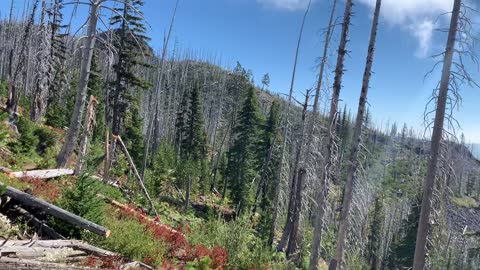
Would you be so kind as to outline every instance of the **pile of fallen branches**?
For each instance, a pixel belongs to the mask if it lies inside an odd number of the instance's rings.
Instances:
[[[85,267],[92,268],[115,269],[152,269],[151,267],[139,262],[131,262],[117,254],[88,244],[81,241],[73,240],[5,240],[0,245],[0,269],[85,269]]]

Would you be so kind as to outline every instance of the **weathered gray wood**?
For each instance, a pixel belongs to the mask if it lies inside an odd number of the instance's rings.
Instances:
[[[116,253],[99,248],[88,244],[78,240],[10,240],[1,245],[0,250],[6,247],[21,246],[27,246],[41,248],[73,248],[71,249],[82,251],[92,255],[99,256],[110,256],[117,255]]]
[[[367,60],[363,77],[363,81],[360,94],[359,103],[356,119],[354,133],[351,144],[349,161],[348,164],[347,180],[344,189],[344,193],[340,216],[335,259],[338,264],[333,264],[333,269],[343,269],[344,260],[347,243],[347,235],[350,229],[351,211],[354,191],[357,187],[355,186],[356,178],[356,173],[360,164],[359,155],[361,144],[362,128],[364,125],[369,86],[372,70],[376,39],[381,6],[381,0],[376,0],[376,4],[375,9],[368,48]]]
[[[114,141],[117,141],[120,145],[127,158],[129,163],[134,171],[134,173],[138,180],[144,194],[149,202],[152,209],[152,210],[157,217],[158,213],[154,204],[144,184],[142,177],[140,176],[131,156],[128,151],[128,150],[123,141],[119,135],[113,135],[114,137]]]
[[[71,169],[49,169],[47,170],[34,170],[30,171],[12,172],[8,173],[9,176],[17,178],[30,177],[35,178],[46,179],[53,178],[65,175],[71,175],[75,172]]]
[[[453,6],[452,14],[450,24],[445,52],[443,54],[444,58],[441,79],[439,86],[437,95],[434,99],[436,103],[435,118],[434,122],[430,149],[431,153],[424,185],[421,210],[417,234],[413,265],[413,270],[421,270],[425,267],[427,247],[427,239],[430,229],[430,213],[432,210],[432,200],[438,168],[438,164],[442,154],[440,153],[443,134],[444,134],[444,125],[449,93],[452,82],[451,79],[452,67],[454,60],[456,38],[459,27],[459,23],[462,4],[462,0],[455,0]],[[452,84],[456,86],[456,81]]]
[[[54,205],[37,198],[31,195],[9,186],[8,185],[5,194],[15,200],[27,206],[34,208],[39,208],[47,213],[65,221],[102,236],[107,237],[110,235],[110,231],[104,227],[96,224]],[[5,186],[4,184],[0,182],[0,186]]]
[[[27,218],[27,223],[31,222],[38,229],[53,239],[65,239],[65,237],[61,235],[51,228],[44,222],[40,220],[24,209],[20,207],[16,207],[14,210],[16,211]]]
[[[24,246],[4,246],[0,248],[0,257],[4,257],[4,256],[16,258],[32,259],[44,257],[49,254],[53,254],[57,252],[64,247],[58,248],[38,247]],[[86,255],[84,251],[66,250],[66,257],[76,256],[81,255]]]
[[[13,258],[2,257],[0,260],[0,269],[5,270],[43,270],[47,269],[52,270],[67,270],[94,269],[92,268],[79,267],[63,264],[59,264],[32,260]]]
[[[91,94],[89,101],[84,121],[83,130],[80,144],[79,148],[79,152],[75,169],[75,175],[81,175],[85,162],[85,158],[87,154],[88,138],[91,132],[92,126],[95,126],[96,117],[95,114],[95,110],[97,102],[96,98]]]

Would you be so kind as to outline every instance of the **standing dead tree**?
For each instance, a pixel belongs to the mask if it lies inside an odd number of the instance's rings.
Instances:
[[[306,133],[307,123],[306,125],[308,108],[308,102],[311,90],[307,90],[306,93],[302,113],[302,118],[300,130],[300,140],[297,145],[295,161],[293,181],[295,182],[295,190],[293,190],[295,199],[293,203],[292,216],[292,227],[289,233],[288,245],[286,252],[288,258],[294,261],[299,265],[301,261],[301,254],[300,254],[303,237],[301,228],[303,195],[305,182],[306,173],[307,173],[305,164],[306,162],[306,145],[305,143],[307,134]]]
[[[338,105],[344,68],[344,60],[347,53],[346,47],[352,12],[353,2],[352,0],[347,0],[345,6],[344,19],[342,27],[341,39],[339,45],[337,61],[333,86],[333,90],[330,108],[328,134],[328,141],[326,147],[326,152],[323,161],[323,166],[319,169],[323,169],[320,179],[320,192],[316,195],[317,211],[314,222],[314,228],[313,243],[312,247],[310,269],[314,270],[318,269],[318,261],[323,228],[323,218],[326,208],[327,198],[329,190],[329,182],[332,172],[332,168],[335,163],[336,153],[338,149],[337,143],[338,139],[336,133],[336,129],[338,117]]]
[[[49,24],[44,21],[46,10],[46,1],[44,0],[42,2],[41,20],[38,33],[38,37],[41,39],[40,50],[37,54],[37,61],[35,81],[35,86],[32,95],[32,101],[30,115],[31,120],[38,123],[41,121],[45,113],[49,87],[52,79],[49,73],[51,69],[51,58],[50,60],[51,41],[48,35],[49,29]]]
[[[334,0],[330,14],[330,16],[324,43],[323,53],[320,65],[319,75],[315,92],[312,116],[311,125],[308,136],[307,143],[307,148],[309,152],[308,158],[314,158],[313,145],[315,132],[315,128],[317,124],[319,117],[319,103],[321,90],[325,68],[327,61],[327,56],[329,48],[331,38],[333,33],[334,27],[334,16],[337,4],[337,0]],[[319,252],[313,253],[310,259],[310,265],[317,265],[319,260]],[[316,250],[319,251],[320,245],[320,241],[313,241],[312,246],[312,250]]]
[[[349,160],[347,176],[347,181],[345,187],[343,202],[340,215],[340,219],[338,237],[336,248],[335,262],[331,263],[333,270],[336,265],[338,269],[342,269],[348,231],[350,227],[350,217],[351,205],[353,197],[353,191],[356,178],[356,174],[359,164],[359,153],[361,141],[362,127],[365,120],[365,108],[366,106],[370,80],[371,76],[378,24],[381,5],[381,0],[377,0],[376,3],[371,31],[365,70],[364,73],[355,126],[354,134],[352,140],[351,150]]]
[[[286,153],[286,148],[289,131],[289,120],[292,103],[292,98],[295,79],[298,56],[302,37],[305,20],[310,8],[311,1],[310,0],[303,17],[298,39],[295,55],[289,94],[286,107],[282,117],[283,128],[282,133],[282,144],[280,150],[280,159],[279,166],[275,179],[276,186],[274,196],[274,201],[273,203],[274,207],[272,215],[272,220],[270,232],[270,239],[272,239],[276,229],[276,224],[278,216],[282,173],[285,166]],[[284,250],[292,224],[291,214],[293,209],[294,191],[295,189],[292,183],[288,207],[288,213],[287,220],[282,237],[282,239],[277,248],[279,250]]]
[[[81,124],[87,92],[88,81],[90,76],[91,62],[93,56],[93,52],[96,40],[97,23],[99,16],[100,7],[104,0],[91,1],[90,8],[90,12],[88,20],[87,36],[84,44],[82,47],[82,56],[79,81],[76,96],[75,102],[69,128],[65,140],[65,142],[57,158],[57,167],[65,167],[69,158],[73,152],[73,151],[76,146]]]
[[[274,197],[274,207],[272,217],[272,225],[270,233],[272,237],[275,232],[276,222],[278,214],[279,200],[280,195],[281,179],[285,161],[285,156],[287,141],[289,130],[289,119],[292,102],[292,98],[295,80],[297,63],[298,57],[305,21],[310,9],[311,2],[310,0],[303,16],[298,38],[297,43],[292,74],[291,82],[287,104],[282,120],[283,124],[282,139],[282,143],[280,151],[280,160],[275,182],[276,182],[276,187]],[[286,224],[283,231],[282,238],[277,248],[279,250],[284,250],[293,225],[293,212],[295,200],[296,180],[296,176],[293,176],[292,179],[288,207]],[[294,171],[296,171],[295,167]]]
[[[6,109],[9,115],[9,120],[13,125],[15,121],[20,98],[20,94],[18,85],[17,85],[20,80],[19,75],[26,75],[26,70],[25,66],[28,60],[27,57],[27,52],[30,42],[31,34],[34,23],[36,11],[38,6],[39,0],[36,0],[34,3],[31,15],[27,22],[21,42],[19,58],[13,71],[14,53],[14,48],[11,49],[10,53],[9,62],[10,60],[8,75],[8,95],[6,105]]]
[[[427,244],[427,240],[430,230],[432,207],[436,179],[439,175],[440,162],[442,158],[442,144],[445,134],[451,135],[446,128],[454,128],[452,112],[459,102],[460,96],[458,92],[460,86],[466,83],[477,86],[466,70],[464,65],[463,56],[466,55],[475,62],[477,63],[473,48],[476,39],[471,34],[472,24],[466,14],[473,9],[464,5],[461,0],[455,0],[453,6],[445,51],[439,55],[443,56],[443,60],[437,63],[434,68],[439,64],[443,63],[440,81],[438,87],[429,103],[435,102],[436,108],[429,113],[426,113],[426,117],[431,113],[435,113],[434,121],[427,126],[428,127],[433,123],[433,128],[430,147],[431,151],[427,169],[427,175],[424,182],[422,204],[417,234],[413,266],[413,270],[420,270],[424,269],[426,262]]]
[[[91,94],[87,108],[87,112],[86,112],[84,121],[82,137],[81,139],[79,153],[75,170],[75,175],[78,175],[82,173],[84,162],[85,164],[85,158],[87,151],[88,141],[88,137],[91,133],[92,129],[96,124],[95,115],[95,109],[97,102],[96,98]]]
[[[175,20],[175,18],[179,2],[179,0],[177,0],[175,6],[172,16],[170,24],[168,33],[163,45],[161,58],[160,63],[160,69],[158,73],[158,85],[155,90],[152,99],[149,103],[149,110],[147,130],[145,140],[144,154],[143,155],[141,176],[142,180],[144,179],[148,160],[148,154],[151,148],[151,139],[154,134],[154,130],[159,128],[158,124],[160,105],[160,96],[162,89],[162,85],[167,54],[169,41]],[[154,143],[157,144],[157,138],[154,138]],[[153,147],[152,151],[156,149],[156,147]]]

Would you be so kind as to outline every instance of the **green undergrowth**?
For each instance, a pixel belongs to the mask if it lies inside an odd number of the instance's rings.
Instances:
[[[111,235],[107,238],[96,237],[92,236],[89,240],[99,245],[108,250],[117,252],[134,260],[142,261],[157,267],[162,263],[163,258],[167,251],[167,245],[161,240],[154,239],[151,232],[145,229],[145,226],[135,220],[123,219],[119,219],[116,215],[112,214],[115,210],[110,207],[105,207],[104,218],[103,222],[111,231]]]
[[[479,203],[473,198],[464,196],[462,197],[452,197],[451,200],[452,203],[459,207],[470,208],[477,208],[480,206]]]
[[[46,181],[10,178],[0,173],[0,183],[29,192],[66,210],[105,227],[111,231],[110,237],[104,238],[55,218],[49,218],[48,223],[58,232],[71,239],[79,239],[138,261],[142,261],[161,270],[165,262],[181,265],[169,249],[169,244],[155,236],[144,224],[133,218],[126,218],[119,214],[118,210],[96,195],[100,194],[134,208],[138,206],[151,214],[149,204],[139,186],[138,181],[131,173],[124,157],[120,153],[117,163],[110,173],[114,178],[123,181],[122,185],[130,192],[129,199],[118,189],[86,174],[78,177],[72,176],[65,176]],[[294,269],[282,253],[278,253],[263,241],[247,217],[228,222],[224,221],[214,209],[228,206],[228,197],[224,200],[217,196],[209,195],[203,196],[200,187],[196,186],[192,190],[191,201],[202,202],[206,204],[205,210],[199,211],[190,207],[185,212],[183,208],[183,196],[180,190],[185,188],[177,169],[172,149],[166,148],[151,170],[147,171],[145,183],[159,214],[160,222],[173,228],[181,228],[192,248],[201,245],[213,250],[216,246],[225,249],[228,255],[226,269]],[[20,136],[13,134],[3,123],[0,132],[0,149],[6,149],[7,158],[2,158],[0,165],[10,168],[15,171],[30,168],[55,168],[55,157],[61,145],[59,131],[36,124],[24,117],[20,117],[17,123]],[[102,168],[102,142],[93,142],[87,161],[87,170],[93,174]],[[185,269],[208,269],[213,258],[203,257],[186,263]]]
[[[234,221],[227,222],[220,218],[211,218],[203,223],[195,224],[190,229],[190,233],[186,236],[192,244],[202,244],[209,248],[220,246],[226,249],[229,255],[228,260],[228,266],[233,269],[237,268],[242,269],[295,269],[285,258],[284,253],[278,253],[263,242],[260,238],[256,236],[256,232],[251,226],[251,221],[247,218],[240,218]]]
[[[60,136],[54,131],[45,126],[37,125],[24,116],[20,116],[17,120],[16,125],[18,130],[18,134],[14,133],[5,122],[6,118],[6,112],[0,115],[1,126],[0,124],[0,146],[6,153],[2,157],[1,165],[6,166],[13,170],[23,170],[27,168],[25,167],[42,169],[55,167],[55,159],[60,147],[57,143]]]

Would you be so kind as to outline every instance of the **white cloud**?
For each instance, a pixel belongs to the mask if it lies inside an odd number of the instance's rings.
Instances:
[[[453,6],[453,0],[382,0],[382,16],[387,23],[400,27],[406,31],[410,31],[413,36],[418,40],[418,49],[416,53],[417,57],[426,57],[432,53],[431,48],[434,29],[440,26],[435,24],[435,23],[439,15],[450,12]],[[373,8],[375,4],[376,0],[359,0],[359,2],[366,4]],[[444,18],[448,18],[448,16],[444,16]]]
[[[430,49],[433,35],[434,27],[434,22],[431,20],[427,19],[422,22],[410,25],[410,28],[414,36],[418,39],[419,47],[416,53],[417,56],[421,58],[429,56]]]
[[[273,6],[276,8],[291,10],[294,10],[303,9],[307,7],[309,0],[257,0],[258,2],[263,4],[267,6]]]

